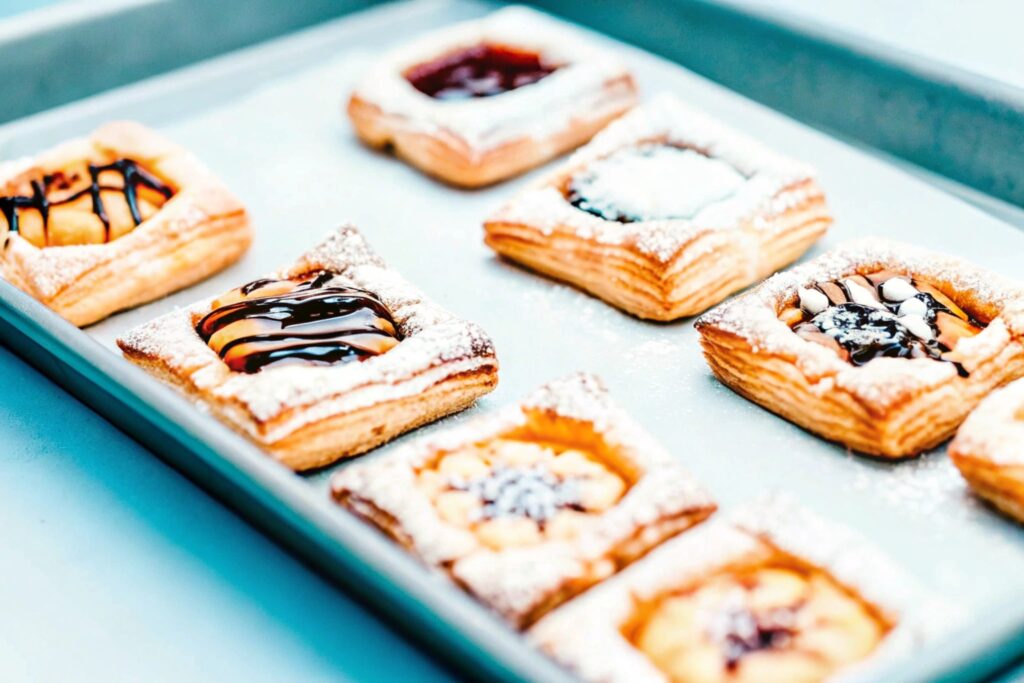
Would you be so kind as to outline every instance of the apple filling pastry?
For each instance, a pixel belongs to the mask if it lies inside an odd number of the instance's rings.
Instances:
[[[611,402],[601,383],[594,376],[578,375],[548,384],[520,404],[422,439],[372,461],[349,466],[336,475],[332,488],[337,501],[405,546],[426,564],[443,569],[462,587],[518,627],[525,627],[543,614],[637,559],[662,541],[704,520],[716,506],[682,466]]]
[[[950,622],[949,608],[925,593],[909,578],[857,535],[821,519],[788,500],[776,498],[747,505],[727,518],[713,521],[659,547],[615,577],[540,620],[527,634],[533,642],[583,680],[607,683],[818,683],[852,671],[865,669],[917,647],[939,634]]]
[[[34,157],[0,165],[0,276],[78,326],[89,325],[118,311],[145,303],[204,279],[236,261],[251,244],[251,231],[245,208],[201,163],[185,150],[136,123],[123,122],[104,125],[86,138],[73,140]]]

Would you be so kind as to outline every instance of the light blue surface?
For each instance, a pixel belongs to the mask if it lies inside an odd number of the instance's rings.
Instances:
[[[112,681],[448,681],[449,675],[347,596],[332,587],[175,472],[4,349],[0,348],[0,601],[0,681],[97,680]]]

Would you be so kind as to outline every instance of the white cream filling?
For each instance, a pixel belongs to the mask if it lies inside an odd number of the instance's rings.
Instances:
[[[688,219],[707,206],[731,197],[747,180],[734,167],[720,160],[707,157],[692,150],[659,144],[624,149],[589,165],[574,181],[573,185],[590,206],[607,214],[617,214],[639,220]]]

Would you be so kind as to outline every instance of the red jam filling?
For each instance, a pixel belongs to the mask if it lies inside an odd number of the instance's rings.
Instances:
[[[524,51],[509,47],[483,44],[446,54],[434,60],[414,67],[407,71],[406,78],[419,91],[437,100],[461,100],[498,95],[539,81],[554,72],[558,67],[545,64],[537,53]]]

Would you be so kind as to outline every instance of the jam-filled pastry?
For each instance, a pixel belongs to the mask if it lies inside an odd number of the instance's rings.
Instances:
[[[1024,378],[990,394],[974,411],[960,427],[948,450],[952,461],[975,492],[1006,514],[1024,524]]]
[[[832,219],[811,169],[775,153],[665,94],[617,119],[569,159],[563,167],[508,202],[485,222],[486,243],[499,254],[537,271],[572,284],[638,317],[664,321],[697,314],[797,258],[828,229]]]
[[[39,300],[75,325],[86,326],[118,311],[143,304],[195,283],[235,262],[249,247],[252,236],[246,209],[192,154],[137,123],[119,122],[104,125],[87,137],[69,141],[35,157],[0,164],[0,277]]]
[[[634,105],[637,89],[627,69],[604,50],[588,43],[576,30],[524,7],[502,9],[486,17],[443,29],[385,55],[367,74],[352,93],[347,109],[357,135],[371,147],[392,147],[396,154],[423,171],[455,185],[470,187],[484,186],[519,174],[587,141],[607,123]]]
[[[948,626],[948,612],[862,539],[783,499],[751,504],[729,518],[715,520],[666,543],[613,578],[540,620],[527,634],[532,641],[583,680],[605,683],[816,683],[893,661]]]
[[[497,385],[498,364],[490,338],[476,325],[460,320],[430,301],[381,261],[354,227],[341,227],[286,269],[185,309],[175,311],[125,334],[117,341],[127,358],[176,386],[293,470],[307,470],[365,452],[409,430],[466,408]]]
[[[983,397],[996,388],[1024,374],[1024,287],[963,261],[904,244],[875,239],[851,242],[813,261],[771,278],[757,288],[723,305],[696,321],[705,355],[716,377],[735,391],[808,430],[861,452],[884,457],[909,457],[945,441]]]
[[[592,375],[575,375],[545,385],[519,404],[414,442],[393,453],[345,468],[334,477],[332,489],[337,501],[396,540],[426,564],[446,571],[458,584],[517,627],[524,627],[552,608],[611,575],[669,537],[702,521],[715,510],[715,504],[679,463],[612,402],[602,383]]]

